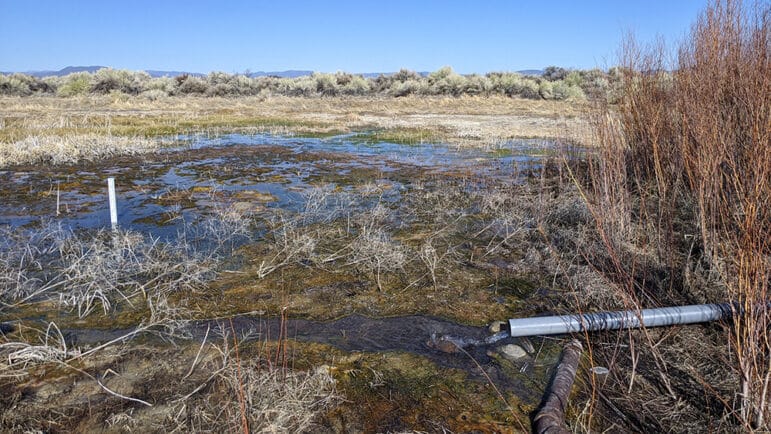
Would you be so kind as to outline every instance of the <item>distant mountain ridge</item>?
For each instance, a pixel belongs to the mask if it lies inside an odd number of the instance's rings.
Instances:
[[[92,73],[105,67],[101,66],[68,66],[64,68],[57,71],[50,70],[36,71],[22,71],[22,73],[28,75],[36,77],[61,76],[67,75],[72,73],[81,72],[87,72]],[[8,74],[11,72],[3,72],[3,74]]]
[[[542,76],[544,74],[544,70],[542,69],[528,69],[524,70],[520,70],[516,71],[518,73],[524,75],[538,76]]]
[[[284,78],[294,78],[303,76],[312,75],[314,71],[304,70],[288,70],[284,71],[273,71],[269,72],[263,71],[251,72],[247,75],[252,78],[256,77],[260,77],[273,76]]]
[[[93,73],[107,66],[68,66],[59,70],[24,71],[21,73],[40,78],[53,76],[59,77],[78,72],[84,72]],[[266,71],[246,72],[245,74],[252,78],[269,76],[285,78],[294,78],[313,74],[314,71],[308,70],[286,70],[284,71]],[[150,70],[144,70],[152,77],[162,77],[166,76],[173,77],[185,75],[204,77],[206,74],[196,72],[176,71]],[[392,75],[396,72],[368,72],[366,73],[356,73],[366,78],[375,78],[381,75]],[[535,69],[528,69],[526,70],[520,70],[515,72],[525,75],[532,75],[539,76],[543,74],[543,70]],[[423,76],[427,76],[430,72],[417,72]],[[2,74],[10,74],[14,72],[0,72]]]

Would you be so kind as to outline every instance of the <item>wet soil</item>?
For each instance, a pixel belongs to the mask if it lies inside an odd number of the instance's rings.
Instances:
[[[325,415],[323,424],[329,431],[376,432],[404,429],[435,431],[445,428],[467,432],[517,432],[537,404],[558,351],[556,343],[535,341],[537,351],[518,361],[507,360],[491,346],[461,344],[484,339],[489,334],[483,326],[489,321],[541,311],[543,287],[538,276],[526,275],[508,266],[525,258],[515,247],[492,248],[504,242],[508,223],[479,218],[487,212],[466,196],[528,182],[524,173],[537,168],[554,144],[542,141],[516,141],[489,152],[429,144],[410,145],[378,142],[365,133],[350,135],[315,138],[229,135],[215,138],[187,137],[179,149],[162,153],[120,157],[107,162],[47,168],[21,167],[0,171],[0,225],[33,230],[48,219],[81,231],[108,227],[105,177],[117,177],[120,226],[171,242],[190,224],[194,225],[221,207],[233,208],[252,219],[254,236],[240,241],[232,258],[225,258],[226,272],[199,293],[172,294],[171,301],[190,310],[194,319],[188,327],[193,342],[178,342],[141,334],[123,347],[129,352],[123,370],[137,376],[138,397],[158,378],[142,374],[149,361],[161,356],[184,365],[209,329],[244,336],[245,352],[280,338],[282,326],[293,345],[293,365],[298,368],[329,367],[348,401]],[[387,229],[396,243],[405,247],[408,256],[416,254],[427,239],[435,240],[444,258],[440,278],[433,281],[416,258],[382,277],[350,260],[303,259],[294,261],[266,277],[259,274],[260,265],[273,256],[271,218],[305,213],[314,188],[357,198],[346,216],[330,220],[309,219],[302,229],[318,236],[325,253],[333,252],[362,233],[350,230],[363,215]],[[149,315],[144,311],[120,307],[113,314],[79,319],[43,304],[0,312],[0,322],[37,323],[43,319],[60,323],[71,348],[89,348],[125,335]],[[16,394],[12,405],[32,405],[41,387],[53,388],[50,395],[74,399],[71,393],[92,393],[65,385],[73,372],[55,374],[34,372],[35,383],[4,383]],[[103,413],[72,413],[69,429],[101,430],[93,419],[125,409],[125,403],[111,409],[102,395]],[[438,336],[457,338],[458,348],[439,348],[431,342]],[[44,401],[40,411],[56,411],[56,401]],[[286,308],[293,317],[284,322],[275,317]],[[380,222],[378,206],[388,211]],[[137,350],[152,347],[157,355]]]
[[[106,177],[116,177],[119,224],[123,227],[165,237],[173,237],[184,222],[203,214],[213,203],[213,197],[235,203],[249,204],[257,213],[263,206],[294,210],[302,206],[301,192],[311,187],[331,183],[345,188],[370,182],[390,183],[396,190],[413,180],[432,175],[461,176],[482,175],[499,179],[509,179],[525,166],[534,167],[540,155],[532,150],[554,148],[554,143],[541,140],[517,140],[490,152],[429,144],[406,145],[371,141],[368,135],[352,134],[323,138],[293,138],[265,135],[228,135],[216,138],[180,137],[180,146],[161,153],[119,157],[109,161],[57,167],[22,166],[0,171],[0,195],[5,199],[0,206],[0,224],[14,227],[40,224],[41,219],[57,221],[74,228],[101,228],[110,223],[106,197]]]
[[[500,387],[517,395],[520,400],[534,404],[540,399],[540,390],[531,390],[522,378],[529,377],[528,384],[544,374],[544,369],[537,369],[532,356],[522,360],[518,364],[521,376],[509,377],[491,355],[496,347],[510,343],[519,343],[523,339],[507,338],[486,346],[484,339],[490,335],[486,328],[462,325],[439,318],[420,316],[411,316],[384,318],[370,318],[359,315],[352,315],[334,321],[324,322],[296,319],[262,318],[250,316],[238,316],[224,320],[196,321],[188,326],[193,340],[199,342],[203,340],[207,330],[217,330],[223,333],[229,332],[246,337],[242,342],[259,342],[279,339],[283,326],[289,339],[300,343],[305,342],[323,344],[348,353],[373,353],[402,352],[420,356],[443,368],[461,370],[473,381],[482,382],[491,381]],[[64,329],[64,333],[69,345],[83,347],[95,346],[130,334],[132,329],[103,330],[91,329]],[[545,351],[537,362],[540,367],[548,366],[554,362],[552,351]],[[437,339],[452,339],[452,346],[443,347],[435,345]]]

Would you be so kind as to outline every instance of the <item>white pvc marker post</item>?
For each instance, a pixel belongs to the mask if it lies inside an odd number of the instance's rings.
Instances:
[[[110,219],[113,232],[117,229],[117,209],[115,189],[115,181],[113,177],[108,177],[108,195],[110,214]]]

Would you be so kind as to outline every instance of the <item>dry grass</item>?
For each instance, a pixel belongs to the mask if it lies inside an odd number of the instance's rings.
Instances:
[[[160,309],[170,313],[175,309],[166,304],[167,297],[176,293],[190,293],[201,288],[216,276],[221,259],[230,254],[237,243],[249,237],[251,220],[240,212],[216,205],[210,215],[185,226],[174,241],[166,242],[137,232],[124,230],[107,231],[75,232],[53,223],[34,229],[0,228],[0,312],[30,304],[56,302],[65,310],[73,309],[81,319],[100,309],[106,315],[114,311],[119,304],[130,310],[147,308],[154,314]]]
[[[341,400],[335,392],[335,381],[324,367],[308,372],[283,372],[279,369],[266,369],[259,366],[260,361],[249,361],[240,372],[232,366],[221,374],[220,386],[225,396],[234,397],[238,396],[239,390],[243,387],[243,398],[245,402],[247,424],[251,432],[309,432],[320,413]],[[230,420],[208,421],[209,425],[218,428],[228,425],[232,431],[237,431],[244,426],[239,415]],[[218,402],[219,415],[229,415],[236,406],[235,400]]]
[[[306,371],[289,369],[290,359],[279,365],[274,363],[279,352],[288,357],[286,336],[278,342],[269,342],[262,335],[256,343],[246,344],[254,335],[234,337],[226,322],[207,331],[202,343],[189,343],[179,340],[173,349],[168,346],[125,344],[138,334],[150,331],[151,327],[141,327],[123,337],[91,349],[69,345],[53,322],[44,330],[22,329],[14,339],[0,336],[0,382],[5,393],[0,398],[0,427],[3,431],[112,432],[123,431],[148,432],[313,432],[319,428],[319,418],[325,411],[341,402],[334,380],[325,366]]]
[[[133,154],[156,151],[161,147],[159,142],[140,137],[103,136],[91,133],[68,136],[30,136],[9,145],[0,145],[0,167],[21,164],[49,163],[54,165],[67,164],[104,159],[117,155]]]
[[[563,137],[588,143],[589,132],[582,116],[583,103],[575,102],[529,100],[495,96],[375,98],[365,97],[306,98],[280,97],[205,98],[173,97],[152,101],[140,98],[95,96],[75,98],[36,97],[0,97],[0,166],[38,162],[71,163],[129,153],[153,151],[164,144],[157,138],[171,138],[181,134],[218,134],[236,131],[287,134],[325,134],[378,129],[384,138],[410,142],[427,141],[443,141],[459,145],[489,147],[511,138],[524,137]]]

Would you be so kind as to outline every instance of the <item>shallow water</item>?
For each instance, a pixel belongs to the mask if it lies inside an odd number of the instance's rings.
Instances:
[[[229,134],[212,138],[197,136],[179,137],[184,146],[165,152],[137,157],[121,157],[108,162],[88,164],[83,167],[31,167],[20,170],[0,170],[0,226],[20,227],[39,224],[44,220],[54,220],[74,229],[101,229],[110,225],[106,195],[106,177],[115,176],[118,195],[118,220],[120,226],[165,239],[174,238],[187,222],[194,222],[216,206],[231,206],[236,202],[258,216],[265,209],[300,210],[304,205],[304,192],[322,185],[344,190],[358,183],[369,182],[390,187],[382,199],[395,201],[416,172],[424,176],[457,171],[464,176],[515,180],[519,169],[536,167],[541,159],[555,148],[555,142],[539,139],[517,140],[501,144],[494,152],[475,149],[459,149],[443,144],[402,144],[364,140],[360,133],[321,138],[288,137],[263,134],[251,135]]]
[[[535,364],[530,357],[523,358],[517,367],[522,377],[516,378],[503,372],[499,363],[495,363],[488,354],[495,346],[518,341],[511,337],[492,345],[468,345],[462,350],[447,352],[434,348],[429,342],[434,335],[482,341],[489,335],[485,328],[464,325],[438,318],[418,315],[384,318],[370,318],[359,315],[350,315],[334,321],[323,322],[300,319],[289,319],[284,323],[289,339],[330,345],[346,352],[405,352],[425,357],[440,367],[463,370],[472,380],[481,382],[492,381],[497,385],[511,391],[515,391],[519,398],[528,401],[536,401],[540,398],[539,393],[523,385],[521,378],[544,375],[535,371]],[[202,341],[209,328],[209,338],[234,333],[245,342],[278,339],[282,322],[276,318],[265,318],[250,316],[236,316],[229,320],[209,320],[192,322],[187,329],[195,341]],[[63,331],[70,345],[82,346],[103,343],[129,334],[132,329],[111,330],[71,329]],[[544,355],[538,363],[549,365],[555,361]]]
[[[462,343],[481,342],[489,335],[485,328],[464,325],[429,315],[444,316],[479,324],[533,307],[520,304],[532,291],[528,282],[523,290],[522,279],[530,276],[509,275],[507,268],[518,252],[501,258],[492,253],[483,265],[454,259],[441,294],[429,287],[419,262],[376,291],[372,274],[355,269],[356,263],[330,262],[326,267],[339,267],[343,273],[312,267],[300,261],[260,281],[254,271],[257,260],[270,256],[260,249],[270,244],[269,219],[287,213],[301,225],[331,222],[330,227],[351,225],[351,215],[388,219],[382,226],[406,244],[430,231],[451,233],[436,246],[479,261],[472,241],[478,228],[463,220],[456,235],[441,214],[447,210],[453,221],[483,213],[480,203],[466,199],[488,190],[502,192],[513,183],[524,182],[523,171],[537,169],[543,158],[554,152],[555,143],[541,140],[512,141],[490,151],[456,148],[440,144],[404,144],[370,141],[358,134],[319,138],[232,134],[214,138],[194,136],[180,138],[185,146],[155,154],[119,157],[106,162],[57,167],[29,167],[0,171],[0,226],[36,228],[44,219],[77,229],[109,228],[109,215],[106,199],[106,177],[116,177],[120,226],[167,240],[220,210],[234,208],[249,217],[254,242],[244,248],[222,268],[232,272],[200,293],[185,294],[183,306],[196,308],[201,316],[219,317],[241,312],[275,312],[288,305],[293,315],[315,318],[339,318],[326,322],[295,318],[284,323],[290,341],[315,363],[336,364],[335,358],[354,359],[365,353],[366,363],[398,364],[399,359],[418,359],[426,368],[424,388],[433,393],[402,394],[399,414],[409,414],[419,401],[442,419],[456,418],[458,409],[476,408],[478,392],[490,384],[516,395],[527,408],[536,404],[556,357],[553,342],[537,342],[538,351],[515,361],[501,358],[495,347],[520,341],[508,338],[493,345],[468,345],[462,350],[439,348],[432,336],[459,338]],[[190,345],[197,348],[209,328],[209,342],[231,333],[256,344],[280,338],[281,320],[240,314],[231,319],[191,321],[185,330],[194,338]],[[117,309],[114,317],[70,321],[63,311],[59,319],[70,348],[86,348],[127,336],[133,329],[112,329],[139,323],[134,311]],[[378,415],[383,407],[371,405],[378,400],[391,402],[391,395],[362,382],[361,391],[350,385],[355,397],[365,396],[370,405],[361,405],[363,421]],[[134,336],[132,343],[170,344],[151,333]],[[0,320],[42,321],[37,310]],[[440,389],[458,394],[447,402],[465,401],[459,405],[446,405]],[[394,368],[407,388],[412,389],[414,382]],[[500,403],[494,402],[481,410],[495,414]],[[374,212],[376,204],[388,209],[382,216]],[[443,387],[434,376],[451,378]],[[339,364],[343,373],[353,363],[344,361]],[[374,318],[353,313],[402,317]],[[312,212],[300,212],[312,206],[320,207]]]

